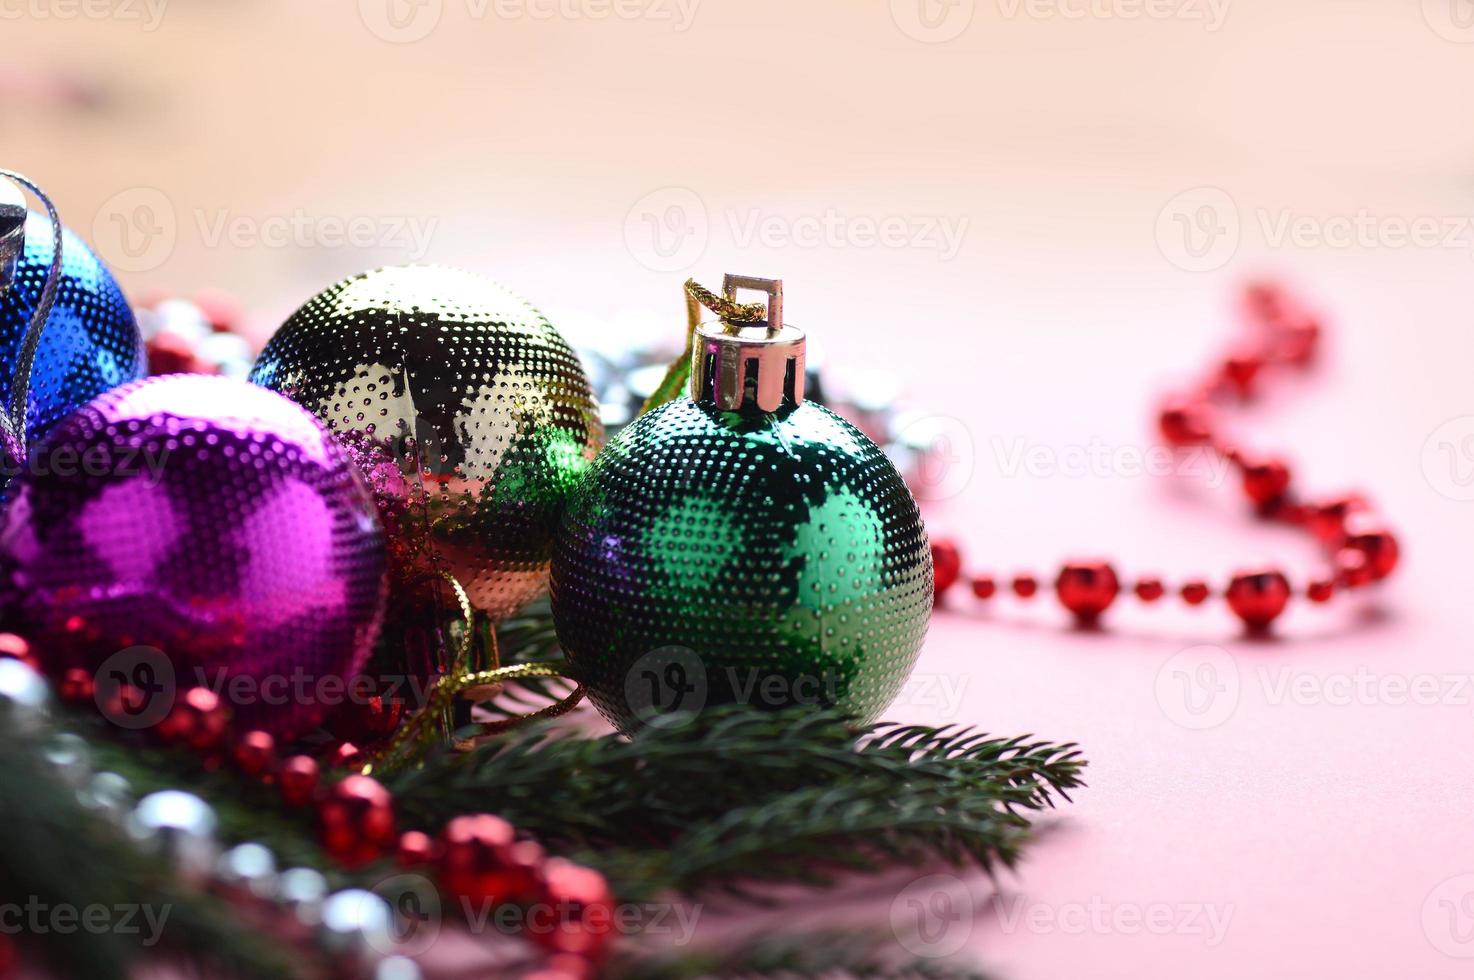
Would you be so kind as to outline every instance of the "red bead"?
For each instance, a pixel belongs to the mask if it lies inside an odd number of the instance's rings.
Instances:
[[[361,763],[363,755],[361,749],[356,745],[347,741],[341,741],[331,746],[324,756],[325,761],[329,768],[341,769],[346,768],[352,768]]]
[[[555,857],[547,862],[539,902],[546,902],[554,913],[550,928],[537,928],[537,917],[529,916],[528,939],[553,952],[578,955],[592,961],[600,959],[615,936],[614,899],[603,876],[596,871]]]
[[[1143,578],[1138,580],[1134,588],[1135,593],[1140,600],[1147,603],[1155,602],[1163,596],[1165,591],[1163,584],[1159,578]]]
[[[275,739],[270,733],[259,730],[251,730],[239,736],[232,747],[232,758],[236,766],[243,774],[253,777],[260,777],[269,774],[275,757]]]
[[[326,727],[341,739],[359,745],[373,744],[391,735],[397,728],[404,714],[405,706],[403,699],[392,695],[388,696],[361,689],[352,693],[350,698],[333,714]]]
[[[1119,591],[1119,581],[1113,568],[1106,562],[1080,562],[1067,564],[1061,570],[1056,580],[1055,587],[1060,602],[1082,622],[1093,622],[1113,603]]]
[[[294,807],[303,806],[310,802],[317,788],[320,771],[318,762],[309,756],[295,755],[284,760],[277,775],[278,787],[283,800],[288,805]]]
[[[441,883],[451,895],[477,902],[498,903],[523,900],[534,892],[542,856],[540,849],[519,847],[513,827],[506,821],[491,815],[481,814],[456,817],[446,825],[442,835]]]
[[[1268,505],[1280,499],[1289,488],[1291,477],[1289,467],[1280,460],[1269,460],[1261,462],[1244,464],[1242,476],[1244,491],[1252,502],[1261,506]]]
[[[391,794],[380,783],[368,776],[352,775],[334,785],[320,805],[318,812],[321,837],[325,850],[348,868],[360,867],[379,858],[395,843],[395,824]]]
[[[1365,510],[1366,504],[1362,498],[1356,495],[1348,495],[1311,507],[1307,520],[1307,527],[1317,539],[1327,544],[1338,542],[1346,533],[1345,523],[1352,514]]]
[[[931,548],[934,570],[934,581],[935,595],[939,598],[958,581],[961,575],[962,563],[960,551],[954,543],[945,539],[932,542]]]
[[[400,836],[396,850],[396,861],[401,867],[408,868],[429,864],[437,860],[440,852],[436,841],[427,834],[419,831],[407,831]]]
[[[1210,595],[1210,590],[1207,584],[1196,580],[1185,583],[1180,590],[1181,597],[1188,605],[1197,606],[1206,601]]]
[[[31,644],[25,638],[13,633],[0,633],[0,658],[16,659],[36,670],[40,671],[40,665]]]
[[[1238,573],[1234,576],[1226,592],[1226,599],[1232,611],[1252,629],[1264,629],[1282,613],[1292,592],[1290,586],[1284,574],[1274,570]]]
[[[149,340],[146,345],[147,361],[150,375],[181,373],[196,373],[215,374],[214,368],[199,358],[192,342],[165,329]]]
[[[1368,557],[1365,552],[1351,548],[1342,548],[1337,551],[1335,558],[1338,583],[1346,588],[1355,589],[1370,584],[1373,580]]]
[[[996,584],[991,576],[975,576],[972,581],[971,586],[974,596],[980,599],[988,599],[994,596],[996,589]]]
[[[1366,581],[1379,581],[1388,577],[1397,566],[1400,555],[1400,548],[1397,539],[1388,531],[1378,528],[1370,528],[1363,522],[1352,522],[1348,528],[1349,535],[1342,544],[1341,555],[1348,552],[1359,553],[1365,557],[1361,564]]]
[[[202,290],[195,294],[192,302],[216,332],[230,332],[235,330],[241,319],[241,309],[238,301],[230,294],[216,290]]]
[[[1326,603],[1334,596],[1336,586],[1334,580],[1316,580],[1309,584],[1306,591],[1307,598],[1313,603]]]
[[[1012,589],[1018,597],[1026,599],[1033,597],[1037,591],[1037,581],[1032,575],[1022,574],[1014,577],[1012,581]]]
[[[1275,283],[1263,281],[1246,284],[1243,294],[1244,307],[1250,316],[1261,322],[1267,321],[1281,314],[1288,299],[1282,287]]]
[[[1243,354],[1227,358],[1222,367],[1222,374],[1240,396],[1247,398],[1253,394],[1256,380],[1260,370],[1263,366],[1263,361],[1257,355]]]
[[[1314,318],[1302,312],[1281,314],[1272,323],[1275,333],[1276,356],[1284,361],[1303,367],[1313,361],[1318,351],[1321,334],[1320,325]]]
[[[1159,430],[1165,442],[1171,446],[1185,447],[1206,444],[1212,438],[1212,421],[1210,408],[1201,401],[1174,399],[1163,405],[1158,417]]]
[[[157,733],[165,741],[182,743],[198,751],[208,751],[219,747],[226,737],[229,724],[229,710],[215,693],[207,688],[197,687],[188,690],[180,697],[157,727]]]
[[[92,673],[82,668],[74,667],[65,670],[58,684],[58,694],[61,700],[67,703],[77,705],[93,701],[95,694],[95,683]]]

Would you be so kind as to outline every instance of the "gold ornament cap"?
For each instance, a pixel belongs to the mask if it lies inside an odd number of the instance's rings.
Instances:
[[[696,326],[692,346],[691,396],[697,403],[713,405],[723,411],[759,410],[767,413],[798,406],[804,399],[806,340],[803,330],[783,324],[783,281],[728,274],[724,277],[723,292],[728,302],[734,302],[739,288],[767,292],[766,319],[753,321],[726,317]]]

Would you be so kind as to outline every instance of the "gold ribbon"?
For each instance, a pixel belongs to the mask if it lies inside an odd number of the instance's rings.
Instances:
[[[715,293],[689,278],[684,285],[687,320],[687,338],[684,352],[671,364],[661,382],[642,406],[641,415],[678,397],[689,382],[696,327],[701,323],[701,308],[705,307],[726,321],[736,323],[762,322],[767,316],[767,309],[764,303],[746,304],[740,303]]]
[[[547,662],[500,666],[499,650],[494,629],[488,632],[491,670],[474,670],[468,665],[475,613],[463,588],[455,578],[446,573],[445,577],[455,594],[465,627],[449,668],[432,689],[422,709],[410,718],[386,745],[379,749],[361,769],[364,774],[400,768],[412,762],[436,741],[436,721],[447,730],[453,722],[452,713],[456,700],[465,693],[480,688],[500,689],[502,682],[527,678],[568,677],[560,665]],[[481,735],[498,734],[534,720],[556,717],[566,713],[578,705],[586,695],[582,686],[576,686],[572,692],[559,701],[538,710],[500,721],[480,723]],[[458,749],[471,748],[474,742],[456,742]]]

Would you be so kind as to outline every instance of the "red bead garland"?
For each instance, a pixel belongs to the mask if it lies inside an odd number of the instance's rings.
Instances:
[[[1307,582],[1303,596],[1316,605],[1331,601],[1340,591],[1358,589],[1391,576],[1401,558],[1397,537],[1370,516],[1368,503],[1358,495],[1344,495],[1319,502],[1303,502],[1294,494],[1292,469],[1287,462],[1273,457],[1251,458],[1218,438],[1212,400],[1244,401],[1255,397],[1266,376],[1277,368],[1304,369],[1314,362],[1321,333],[1320,324],[1285,292],[1271,285],[1255,284],[1246,289],[1242,303],[1251,335],[1230,357],[1224,359],[1195,391],[1162,400],[1156,423],[1164,443],[1174,448],[1207,447],[1237,467],[1245,495],[1259,516],[1303,529],[1326,547],[1333,574]],[[1113,566],[1103,561],[1065,562],[1055,578],[1055,593],[1063,607],[1084,623],[1096,622],[1117,598],[1122,587]],[[1282,571],[1265,569],[1235,575],[1221,593],[1229,607],[1250,630],[1266,630],[1280,615],[1296,592]],[[955,543],[941,538],[932,544],[938,601],[962,576],[962,557]],[[1189,579],[1175,590],[1187,606],[1199,606],[1215,594],[1207,582]],[[1131,590],[1142,603],[1154,603],[1168,593],[1161,578],[1141,577]],[[1020,572],[1009,584],[1019,599],[1033,598],[1039,586],[1034,575]],[[998,588],[992,576],[983,573],[970,578],[972,593],[979,599],[992,599]]]
[[[443,892],[466,901],[521,904],[526,912],[522,929],[525,938],[550,954],[539,975],[592,978],[616,935],[614,897],[601,873],[562,859],[548,857],[537,842],[520,836],[509,822],[490,814],[472,814],[451,819],[437,838],[417,829],[399,833],[392,794],[373,777],[352,773],[324,787],[323,766],[313,755],[294,754],[278,760],[278,747],[272,734],[255,729],[231,735],[229,714],[216,694],[204,687],[183,691],[166,718],[151,731],[160,740],[192,748],[210,761],[224,756],[245,776],[275,785],[284,805],[296,809],[314,806],[323,850],[346,868],[359,868],[391,855],[402,868],[436,867]],[[57,683],[75,704],[92,699],[91,676],[67,671]],[[19,638],[0,633],[0,655],[29,652],[29,645]],[[358,752],[347,742],[328,750],[328,759],[352,757]],[[136,694],[124,686],[118,696],[129,699]]]

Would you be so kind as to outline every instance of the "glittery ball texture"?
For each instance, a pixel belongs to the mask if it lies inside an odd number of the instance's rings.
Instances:
[[[498,284],[468,272],[433,265],[384,268],[342,280],[314,297],[286,321],[259,356],[250,380],[284,394],[313,412],[341,439],[370,482],[388,537],[396,603],[434,599],[446,574],[461,583],[475,607],[493,619],[504,619],[541,591],[546,582],[554,531],[563,507],[603,442],[603,432],[589,382],[576,354],[539,311]]]
[[[144,665],[148,684],[177,691],[203,685],[218,691],[241,725],[296,735],[312,727],[333,706],[334,684],[360,671],[378,635],[387,591],[384,539],[368,489],[348,457],[314,417],[278,394],[238,381],[204,375],[166,375],[126,385],[98,398],[65,419],[37,451],[41,466],[17,479],[14,498],[0,525],[0,589],[6,624],[29,636],[49,671],[80,665],[97,672],[101,686],[120,656],[128,683]]]
[[[860,719],[872,719],[894,699],[914,665],[932,608],[933,578],[928,543],[918,510],[906,484],[884,453],[858,429],[821,406],[807,402],[774,414],[725,412],[683,397],[652,411],[623,430],[599,456],[565,516],[554,553],[551,603],[558,632],[576,675],[602,713],[625,732],[716,704],[740,702],[770,709],[802,704],[834,705]]]
[[[38,442],[72,411],[108,390],[145,376],[146,364],[142,338],[132,312],[112,274],[80,238],[64,228],[59,288],[39,343],[31,371],[26,418],[27,441]],[[50,218],[33,212],[26,219],[23,246],[10,283],[0,288],[0,404],[8,405],[15,380],[13,372],[25,336],[44,287],[53,259],[53,236]],[[18,461],[9,460],[0,480],[0,490],[14,476]]]

